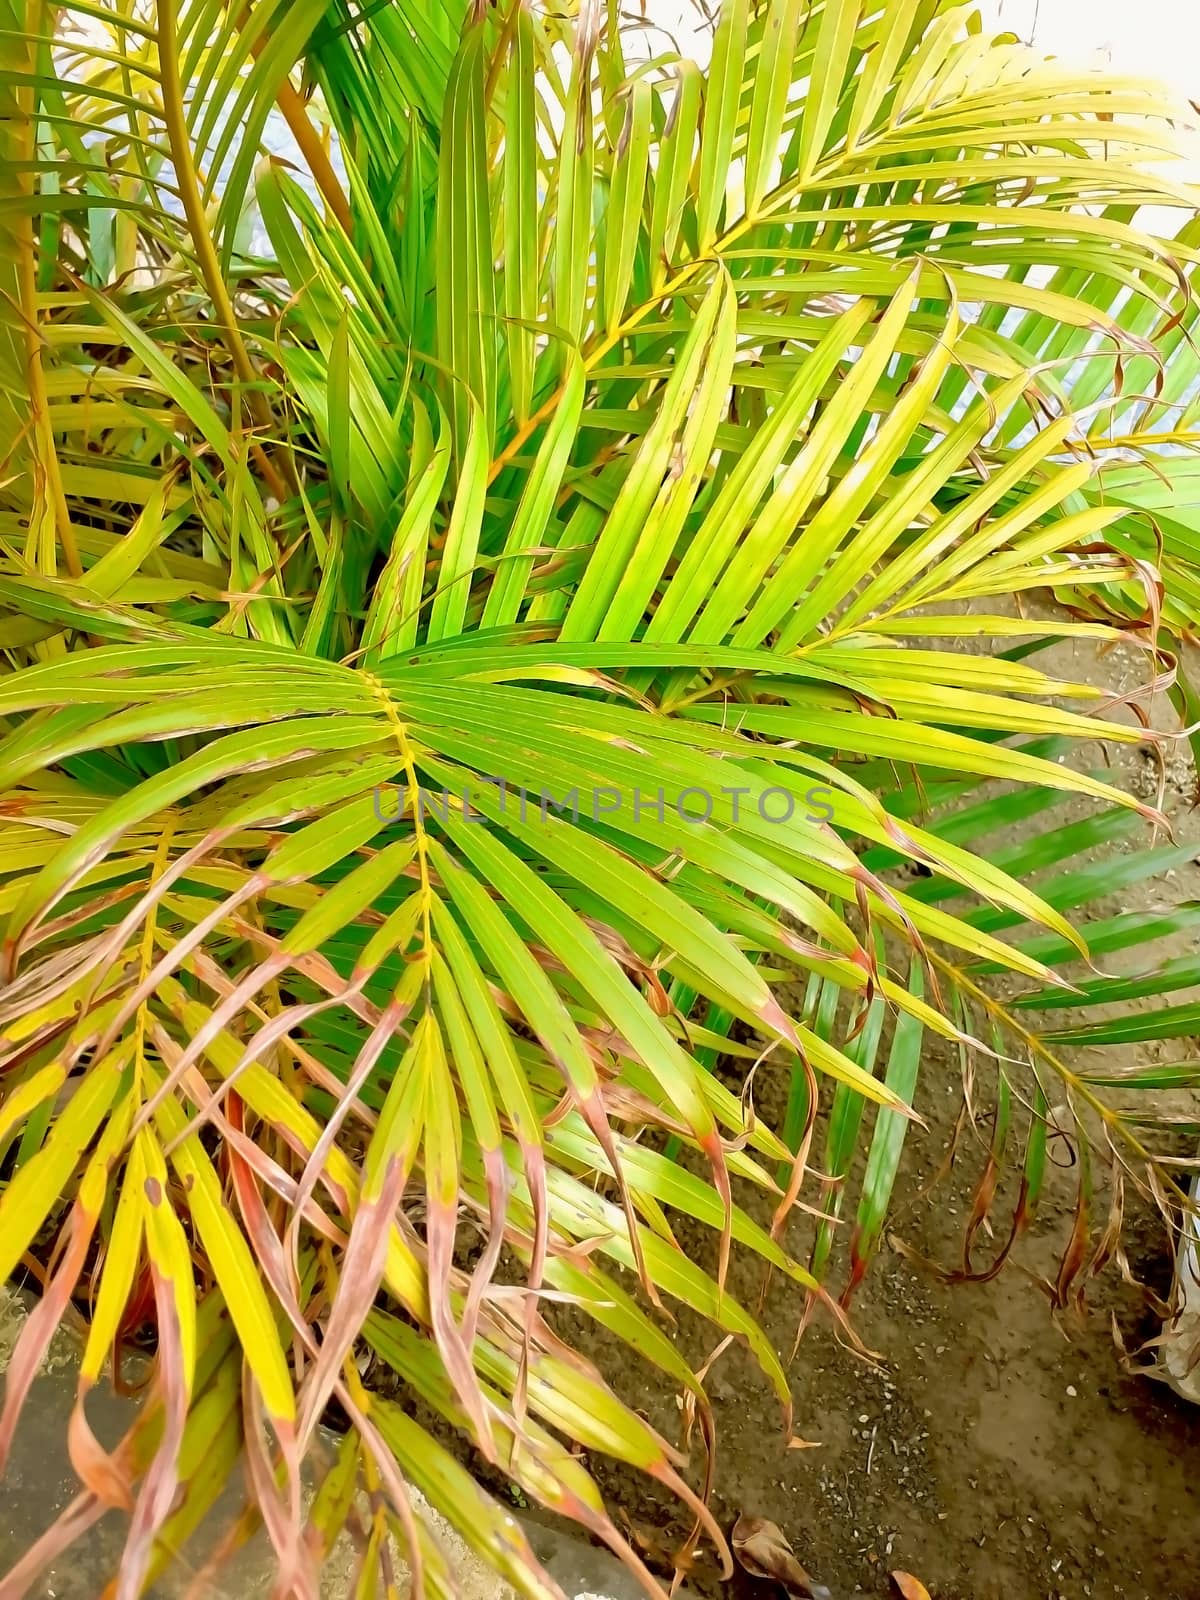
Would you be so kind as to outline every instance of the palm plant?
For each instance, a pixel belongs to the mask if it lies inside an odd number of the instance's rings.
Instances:
[[[1064,71],[939,0],[728,0],[705,71],[591,0],[566,16],[514,2],[5,1],[1,179],[15,224],[5,255],[1,397],[9,430],[0,581],[0,853],[1,1277],[31,1273],[41,1295],[10,1367],[0,1430],[2,1458],[53,1328],[76,1306],[88,1323],[70,1445],[82,1492],[8,1578],[12,1594],[111,1506],[132,1512],[115,1594],[141,1594],[196,1526],[240,1455],[287,1594],[316,1595],[319,1567],[349,1519],[372,1570],[397,1538],[419,1586],[449,1594],[454,1579],[409,1498],[416,1487],[526,1596],[553,1592],[518,1527],[407,1409],[361,1382],[364,1349],[535,1502],[568,1515],[652,1583],[566,1439],[646,1471],[681,1495],[724,1560],[724,1541],[674,1450],[554,1331],[553,1300],[566,1298],[681,1390],[708,1443],[705,1393],[656,1313],[674,1299],[749,1346],[787,1409],[785,1368],[725,1279],[734,1240],[809,1305],[840,1315],[822,1284],[837,1203],[810,1162],[824,1093],[834,1175],[871,1133],[851,1278],[879,1239],[928,1030],[998,1059],[1014,1047],[973,974],[991,968],[1052,986],[1049,952],[1084,948],[1062,909],[925,814],[986,780],[1156,815],[1061,751],[1148,735],[1102,714],[1100,690],[1029,666],[1015,640],[1144,638],[1149,670],[1166,673],[1152,605],[1131,611],[1146,552],[1108,536],[1130,513],[1101,494],[1100,403],[1170,405],[1155,377],[1190,353],[1192,237],[1163,243],[1134,226],[1139,206],[1192,202],[1146,163],[1172,146],[1152,88]],[[154,1381],[141,1418],[112,1453],[89,1430],[85,1399],[134,1329],[154,1325]],[[335,1467],[306,1506],[299,1469],[331,1400],[350,1421]],[[1009,600],[1064,588],[1108,609],[1108,620],[1030,620]],[[753,1116],[754,1073],[791,1084],[782,1130]],[[788,1240],[801,1195],[826,1209],[806,1267]],[[1031,1172],[1048,1126],[1040,1056],[1027,1106]],[[712,1229],[708,1264],[677,1248],[670,1211]],[[289,129],[290,155],[263,156],[273,118]],[[1011,922],[1041,929],[1045,948],[1004,937]]]

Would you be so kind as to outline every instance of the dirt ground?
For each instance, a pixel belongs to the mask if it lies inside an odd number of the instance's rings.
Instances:
[[[889,1594],[888,1572],[897,1567],[919,1575],[937,1600],[1080,1600],[1190,1600],[1199,1593],[1200,1429],[1195,1411],[1162,1385],[1121,1372],[1108,1327],[1109,1294],[1099,1293],[1088,1324],[1067,1336],[1051,1319],[1045,1299],[1014,1272],[988,1285],[944,1287],[889,1253],[875,1266],[854,1309],[855,1328],[884,1358],[883,1370],[872,1370],[819,1329],[807,1334],[791,1370],[796,1430],[818,1448],[787,1451],[775,1398],[739,1350],[728,1351],[711,1377],[719,1443],[715,1512],[727,1529],[742,1511],[776,1520],[809,1572],[838,1596]],[[609,1478],[608,1491],[625,1502],[636,1530],[655,1538],[664,1522],[679,1531],[665,1499]],[[909,1236],[950,1256],[957,1248],[956,1220],[944,1189],[937,1203],[911,1222]],[[787,1349],[798,1308],[777,1285],[766,1319],[769,1332]],[[661,1416],[661,1402],[649,1380],[638,1399],[650,1416]],[[715,1569],[699,1570],[689,1585],[712,1594],[718,1586]],[[766,1593],[765,1585],[735,1579],[741,1594]],[[686,1329],[682,1342],[700,1348],[695,1329]]]
[[[836,1596],[891,1594],[890,1570],[913,1572],[938,1600],[1192,1600],[1200,1591],[1200,1413],[1159,1382],[1123,1368],[1111,1329],[1132,1349],[1159,1329],[1143,1298],[1111,1269],[1089,1287],[1086,1319],[1054,1313],[1034,1279],[1053,1276],[1071,1231],[1075,1202],[1074,1173],[1051,1168],[1035,1223],[998,1280],[951,1286],[886,1246],[853,1301],[853,1327],[882,1362],[874,1369],[833,1336],[829,1319],[810,1327],[790,1368],[796,1432],[817,1447],[788,1450],[776,1400],[744,1351],[732,1347],[716,1363],[708,1380],[718,1426],[717,1517],[727,1530],[742,1512],[777,1521],[806,1569]],[[945,1172],[942,1160],[962,1101],[958,1058],[927,1034],[917,1103],[930,1132],[909,1139],[889,1230],[922,1256],[954,1268],[980,1168],[976,1149]],[[664,1493],[594,1460],[591,1467],[650,1556],[663,1554],[687,1530]],[[1172,1252],[1152,1206],[1128,1187],[1125,1242],[1132,1274],[1165,1295],[1172,1275]],[[679,1419],[653,1374],[613,1369],[603,1342],[582,1318],[570,1317],[570,1333],[629,1399],[674,1439]],[[1119,693],[1144,679],[1145,666],[1131,650],[1087,660],[1088,646],[1061,647],[1034,659],[1064,677],[1105,680]],[[1200,871],[1193,862],[1092,906],[1091,917],[1200,898]],[[1185,744],[1167,752],[1165,805],[1180,843],[1200,845],[1200,813],[1193,812],[1194,776]],[[775,1279],[763,1320],[777,1349],[790,1351],[802,1307],[800,1291]],[[1158,767],[1134,749],[1114,759],[1114,782],[1153,799]],[[1188,949],[1185,938],[1111,957],[1105,970],[1139,971]],[[1119,1064],[1185,1058],[1193,1041],[1162,1041],[1123,1050]],[[737,1254],[729,1286],[743,1303],[754,1305],[761,1276],[757,1263]],[[712,1331],[683,1316],[677,1342],[697,1365],[712,1350]],[[759,1072],[755,1102],[764,1118],[781,1125],[783,1088]],[[716,1252],[710,1234],[679,1228],[680,1243],[711,1266]],[[712,1566],[699,1566],[687,1580],[701,1594],[729,1593]],[[774,1590],[739,1573],[731,1592],[762,1597]],[[1088,814],[1089,804],[1069,801],[1054,823]],[[981,1239],[977,1257],[986,1263],[1000,1242],[1002,1210],[995,1240]],[[1144,847],[1149,836],[1137,835],[1109,851]],[[1159,703],[1159,725],[1171,726],[1170,711]]]

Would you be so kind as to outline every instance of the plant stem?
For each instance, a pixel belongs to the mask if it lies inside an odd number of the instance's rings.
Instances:
[[[202,280],[208,293],[240,383],[245,386],[245,402],[256,428],[269,434],[273,421],[269,405],[258,387],[259,379],[243,340],[210,231],[193,158],[184,105],[180,71],[177,0],[157,0],[158,36],[163,113],[178,187]],[[252,443],[252,449],[273,493],[282,500],[288,492],[282,477],[259,443]],[[288,466],[287,478],[295,477]]]
[[[23,332],[25,378],[33,442],[33,470],[44,475],[44,490],[52,511],[56,535],[68,573],[74,578],[81,578],[83,570],[71,522],[50,422],[43,362],[43,342],[38,321],[35,215],[34,208],[20,205],[15,220],[17,297]],[[13,168],[19,195],[31,198],[36,191],[36,90],[22,87],[13,93],[16,104],[15,131],[21,145]],[[24,28],[29,39],[39,38],[43,0],[28,0]],[[28,47],[30,74],[37,68],[33,55],[38,46],[31,43]],[[53,544],[47,541],[48,572],[54,573]],[[38,498],[35,483],[34,512]]]
[[[286,76],[276,95],[276,102],[321,194],[341,228],[349,237],[352,227],[350,205],[323,144],[307,113],[303,100]]]

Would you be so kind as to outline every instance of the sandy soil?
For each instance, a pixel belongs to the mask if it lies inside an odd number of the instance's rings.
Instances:
[[[1003,1275],[991,1283],[950,1286],[894,1250],[884,1249],[853,1304],[854,1328],[883,1361],[874,1370],[832,1337],[828,1324],[809,1329],[791,1367],[796,1431],[818,1448],[788,1451],[775,1400],[742,1351],[730,1349],[709,1379],[720,1433],[715,1510],[727,1529],[742,1511],[778,1522],[808,1570],[837,1596],[890,1594],[890,1569],[914,1572],[939,1600],[1185,1600],[1200,1594],[1200,1414],[1160,1383],[1122,1367],[1111,1329],[1132,1349],[1159,1327],[1145,1300],[1113,1267],[1089,1287],[1087,1318],[1053,1314],[1035,1279],[1054,1276],[1075,1215],[1075,1173],[1052,1168],[1036,1222]],[[930,1133],[910,1140],[890,1228],[913,1251],[950,1269],[957,1265],[980,1165],[970,1140],[948,1174],[943,1159],[962,1101],[958,1058],[927,1035],[918,1100]],[[594,1460],[591,1466],[650,1554],[664,1553],[685,1530],[665,1498]],[[1126,1194],[1125,1238],[1131,1272],[1161,1294],[1170,1287],[1172,1251],[1153,1208],[1131,1185]],[[1035,659],[1045,669],[1130,689],[1144,676],[1145,665],[1132,650],[1087,660],[1088,648],[1059,647]],[[613,1370],[607,1352],[582,1319],[571,1318],[571,1332],[628,1396],[673,1438],[678,1423],[653,1376]],[[1095,904],[1091,917],[1200,898],[1200,870],[1193,864]],[[1182,744],[1168,753],[1165,804],[1181,843],[1200,842],[1190,758]],[[763,1320],[778,1349],[790,1350],[801,1307],[799,1293],[775,1281]],[[1114,760],[1114,781],[1152,799],[1159,770],[1134,749]],[[1110,958],[1107,970],[1141,971],[1188,949],[1186,937]],[[1120,1052],[1121,1063],[1186,1058],[1189,1041],[1164,1041]],[[710,1331],[683,1317],[678,1342],[698,1365],[715,1342]],[[760,1072],[755,1097],[762,1115],[780,1125],[783,1089]],[[760,1270],[744,1258],[735,1262],[731,1288],[747,1304],[756,1302]],[[707,1262],[714,1253],[710,1236],[680,1228],[680,1242]],[[712,1595],[723,1588],[714,1568],[701,1566],[690,1575],[690,1587]],[[733,1592],[764,1597],[771,1587],[738,1574]],[[1089,805],[1071,801],[1054,822],[1088,814]],[[986,1263],[999,1243],[983,1237],[976,1256]],[[1150,839],[1137,835],[1109,851],[1142,848]]]
[[[809,1451],[786,1450],[776,1402],[740,1351],[724,1356],[711,1381],[719,1434],[718,1517],[727,1528],[743,1510],[778,1522],[807,1569],[837,1595],[887,1595],[892,1567],[918,1574],[937,1600],[1081,1600],[1187,1600],[1200,1593],[1196,1532],[1200,1495],[1200,1432],[1194,1410],[1161,1385],[1121,1373],[1107,1326],[1103,1294],[1087,1325],[1068,1336],[1051,1321],[1044,1299],[1014,1274],[989,1285],[945,1288],[889,1254],[873,1271],[856,1306],[855,1327],[887,1359],[882,1370],[872,1370],[818,1329],[806,1337],[792,1369],[797,1431],[819,1444]],[[629,1509],[633,1529],[660,1551],[681,1531],[667,1503],[639,1487]],[[931,1211],[912,1233],[923,1241],[955,1244],[952,1213],[943,1222]],[[768,1328],[786,1347],[794,1330],[785,1295],[777,1292],[767,1316]],[[652,1381],[636,1397],[648,1413],[669,1425]],[[721,1587],[714,1568],[699,1568],[689,1586],[711,1594]],[[634,1485],[608,1474],[608,1492],[628,1503]],[[736,1592],[763,1595],[767,1588],[741,1576]],[[686,1327],[681,1340],[699,1352],[706,1337]]]

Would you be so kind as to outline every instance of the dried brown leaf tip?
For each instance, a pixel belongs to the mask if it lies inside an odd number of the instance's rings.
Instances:
[[[891,1573],[891,1578],[897,1592],[902,1600],[932,1600],[929,1592],[925,1585],[914,1576],[906,1572],[898,1570]]]
[[[767,1519],[741,1514],[732,1530],[731,1542],[734,1553],[742,1568],[753,1576],[777,1582],[791,1595],[817,1600],[834,1600],[829,1587],[812,1579],[797,1559],[788,1540],[776,1523]]]

